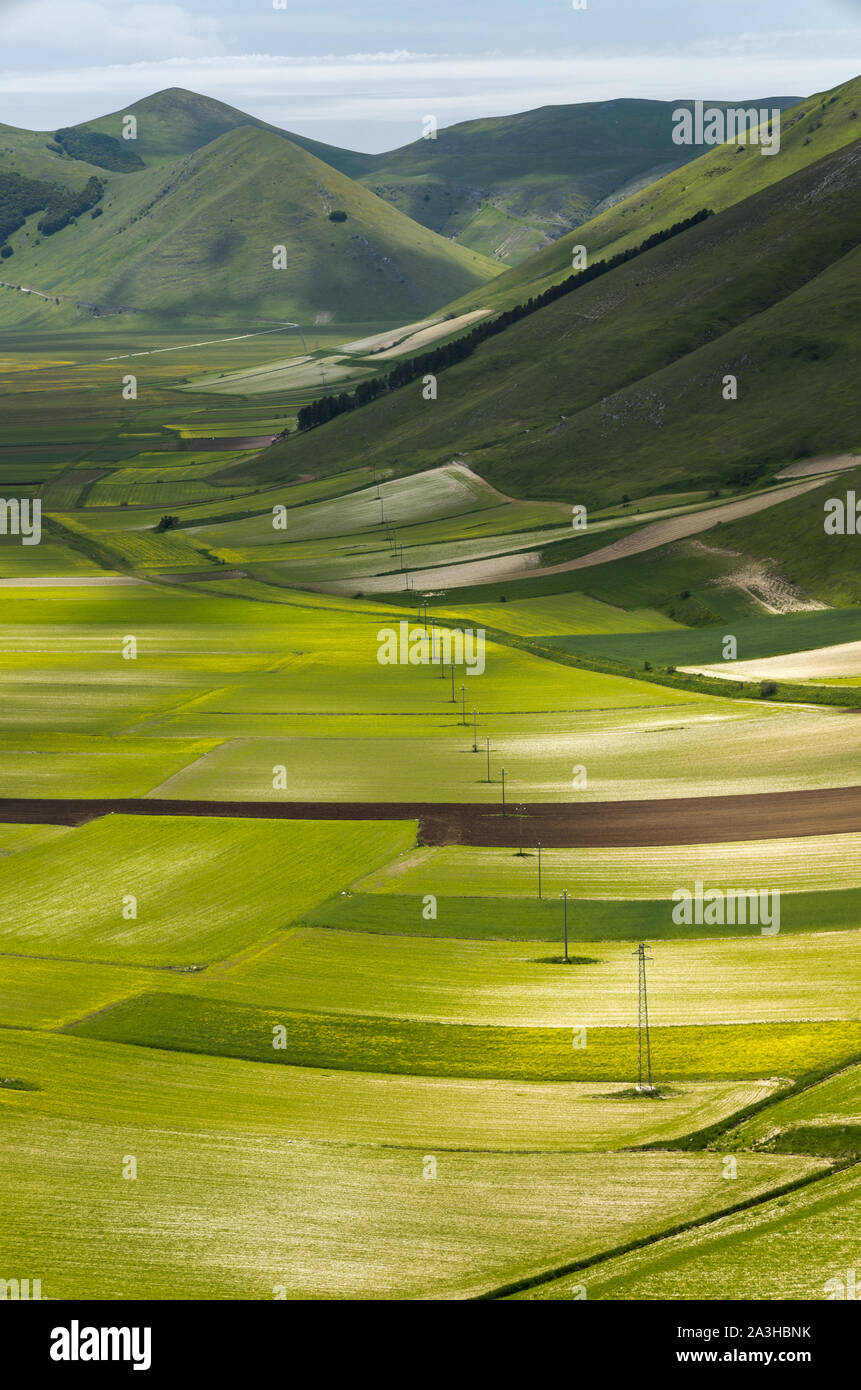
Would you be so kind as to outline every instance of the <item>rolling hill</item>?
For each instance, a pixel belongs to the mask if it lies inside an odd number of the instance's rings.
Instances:
[[[253,465],[261,478],[328,472],[351,466],[360,439],[368,462],[406,472],[457,458],[505,491],[598,506],[677,487],[739,488],[766,478],[797,455],[852,449],[861,435],[855,380],[858,361],[853,327],[858,311],[861,142],[856,141],[539,309],[478,346],[465,360],[439,371],[437,401],[426,402],[416,381],[342,417],[271,448]],[[738,377],[738,400],[724,400],[721,386],[727,373]]]
[[[202,317],[231,323],[262,315],[272,319],[299,318],[306,323],[321,315],[339,322],[399,322],[420,317],[442,302],[481,283],[499,272],[492,262],[421,227],[348,178],[283,137],[247,124],[228,131],[199,149],[170,163],[134,173],[100,172],[106,188],[97,219],[83,217],[52,238],[39,237],[34,218],[10,238],[16,282],[107,309],[126,308],[149,311],[166,321]],[[285,246],[284,268],[273,269],[273,247]]]
[[[180,88],[169,88],[108,114],[60,132],[32,132],[0,126],[0,142],[6,137],[6,156],[19,155],[18,172],[68,179],[78,172],[81,160],[100,169],[123,172],[162,166],[193,153],[239,127],[248,126],[282,137],[353,179],[414,220],[445,237],[509,265],[516,265],[604,209],[697,157],[699,149],[672,143],[672,112],[693,103],[631,99],[550,106],[509,116],[463,122],[439,131],[436,139],[422,139],[385,154],[371,155],[335,147],[277,127],[212,98]],[[795,97],[765,97],[732,104],[784,110],[800,100]],[[123,139],[124,119],[135,117],[136,139]]]
[[[423,139],[374,159],[372,167],[358,175],[366,186],[416,220],[449,237],[514,266],[604,209],[699,156],[700,148],[672,143],[673,111],[694,103],[626,99],[550,106],[509,116],[464,122],[439,131],[435,140]],[[740,106],[784,110],[797,104],[798,97],[766,97],[732,104]],[[728,103],[708,103],[724,110]]]
[[[498,277],[491,291],[468,295],[450,307],[455,314],[483,307],[502,310],[540,293],[571,273],[573,245],[585,244],[591,260],[608,257],[689,216],[705,205],[719,212],[772,185],[861,137],[861,76],[826,92],[811,96],[783,114],[780,151],[776,156],[763,157],[757,148],[730,143],[704,152],[694,161],[606,208],[576,230]]]
[[[123,118],[131,114],[137,121],[137,140],[122,143],[131,145],[146,167],[170,163],[182,156],[191,154],[220,137],[242,126],[251,126],[288,140],[353,179],[373,167],[373,157],[328,145],[271,125],[218,100],[180,88],[168,88],[112,113],[80,125],[75,129],[94,131],[116,140],[122,140]]]

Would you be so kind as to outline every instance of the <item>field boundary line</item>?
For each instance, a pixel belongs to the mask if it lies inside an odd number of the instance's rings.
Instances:
[[[552,1282],[561,1277],[600,1265],[618,1257],[661,1243],[678,1235],[712,1225],[729,1216],[761,1206],[780,1197],[820,1182],[838,1173],[861,1166],[856,1158],[840,1163],[835,1163],[767,1192],[702,1217],[677,1224],[663,1231],[631,1241],[605,1252],[567,1263],[534,1276],[529,1276],[472,1296],[466,1301],[494,1301]]]

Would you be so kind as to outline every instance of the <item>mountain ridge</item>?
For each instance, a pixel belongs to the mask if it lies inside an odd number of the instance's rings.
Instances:
[[[261,314],[312,321],[321,314],[345,322],[399,321],[421,318],[454,293],[466,291],[499,272],[495,264],[428,231],[292,142],[253,126],[238,126],[179,160],[133,173],[104,174],[106,189],[98,220],[83,219],[49,240],[39,238],[29,223],[10,238],[15,278],[83,302],[128,307],[174,318],[202,315],[230,321]],[[273,266],[278,246],[283,246],[283,266]]]

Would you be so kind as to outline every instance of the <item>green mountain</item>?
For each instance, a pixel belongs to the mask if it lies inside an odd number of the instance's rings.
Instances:
[[[510,116],[464,122],[439,131],[435,139],[422,139],[375,159],[372,169],[360,176],[365,185],[416,220],[449,237],[514,266],[613,203],[697,158],[702,150],[673,143],[673,111],[694,106],[690,101],[618,100],[547,107]],[[731,105],[784,110],[797,104],[798,97],[766,97]],[[725,109],[728,103],[712,102],[707,105]]]
[[[503,309],[539,294],[571,273],[573,246],[586,245],[591,260],[608,257],[689,216],[705,206],[719,212],[858,139],[861,134],[861,76],[828,92],[809,97],[783,115],[779,154],[764,157],[756,146],[731,143],[701,153],[698,159],[600,213],[580,228],[497,278],[489,292],[469,295],[450,308],[456,313],[483,307]]]
[[[499,271],[494,263],[421,227],[359,185],[282,136],[248,125],[231,130],[177,161],[131,174],[100,170],[106,188],[95,219],[87,215],[50,238],[38,234],[35,215],[11,239],[15,280],[48,295],[62,295],[99,307],[100,312],[118,308],[145,310],[166,318],[211,317],[230,323],[258,316],[307,322],[322,313],[339,322],[399,322],[422,317],[444,301],[486,281]],[[273,248],[284,246],[284,268],[273,268]]]
[[[145,166],[165,164],[192,153],[222,136],[242,126],[251,126],[288,140],[351,178],[358,177],[372,167],[373,157],[327,145],[271,125],[220,101],[180,88],[168,88],[145,98],[122,109],[76,127],[77,131],[90,130],[118,141],[136,152]],[[133,115],[137,125],[136,140],[123,139],[124,119]]]
[[[439,371],[437,401],[425,401],[418,381],[268,450],[257,461],[254,474],[261,479],[338,471],[353,464],[360,443],[365,462],[406,472],[458,458],[507,492],[583,503],[592,508],[679,487],[738,489],[764,480],[795,457],[853,450],[861,441],[856,328],[861,298],[861,141],[855,141],[552,302],[484,342],[463,361]],[[738,377],[738,400],[723,399],[725,376]]]
[[[439,131],[436,139],[421,139],[384,155],[368,155],[330,146],[273,126],[217,100],[179,88],[169,88],[109,114],[59,133],[44,132],[37,138],[44,149],[52,142],[68,155],[108,170],[127,171],[171,163],[242,126],[252,126],[286,139],[364,185],[387,202],[429,229],[505,264],[516,265],[609,206],[698,157],[699,148],[673,144],[673,111],[693,104],[633,99],[547,107],[510,116],[465,122]],[[785,110],[799,100],[794,97],[765,97],[731,104],[738,106]],[[136,139],[123,139],[126,117],[136,119]],[[708,103],[723,110],[728,102]]]

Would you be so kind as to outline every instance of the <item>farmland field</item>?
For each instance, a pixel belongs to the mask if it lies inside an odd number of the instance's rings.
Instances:
[[[408,604],[290,590],[273,535],[272,507],[287,505],[292,560],[334,575],[340,546],[380,553],[372,529],[378,490],[358,468],[341,493],[328,479],[221,498],[221,475],[243,463],[237,454],[174,456],[144,445],[57,498],[60,533],[38,570],[50,583],[9,588],[0,629],[0,766],[4,795],[33,805],[80,797],[242,802],[499,801],[504,766],[510,811],[526,802],[523,856],[519,815],[510,816],[510,849],[422,846],[410,817],[388,822],[260,819],[106,814],[84,824],[7,824],[0,845],[5,907],[0,925],[0,1091],[10,1172],[30,1156],[27,1214],[3,1212],[14,1247],[36,1252],[53,1295],[215,1297],[479,1297],[554,1269],[700,1222],[745,1200],[766,1214],[770,1193],[827,1179],[852,1102],[842,1081],[861,1057],[858,834],[620,850],[543,850],[541,901],[527,802],[610,801],[850,786],[861,727],[852,710],[736,699],[654,683],[640,664],[613,673],[553,659],[545,644],[615,641],[625,661],[659,643],[697,635],[648,602],[629,607],[576,592],[440,607],[437,630],[487,625],[482,673],[378,662],[381,630],[418,620]],[[378,487],[416,558],[465,545],[504,550],[532,527],[551,537],[558,508],[503,501],[471,473],[451,469]],[[707,886],[780,889],[781,930],[673,922],[671,892],[702,879]],[[638,1043],[631,952],[643,937],[654,942],[650,1008],[655,1094],[637,1092]],[[128,1186],[110,1181],[130,1151],[149,1178],[128,1256]],[[39,1212],[63,1213],[71,1183],[78,1195],[64,1238],[47,1248],[38,1235]],[[99,1269],[83,1278],[73,1267],[88,1222],[101,1230]],[[217,1260],[208,1235],[225,1200],[243,1213]],[[297,1235],[289,1238],[264,1194],[272,1162]],[[209,1192],[193,1234],[181,1220],[191,1182]],[[719,1164],[726,1150],[743,1156],[737,1187],[729,1191]],[[567,889],[571,963],[563,966],[559,894]],[[690,1135],[721,1133],[715,1152],[684,1152]],[[181,528],[154,533],[161,502],[183,518]],[[94,574],[127,582],[74,588],[63,580]],[[357,1259],[332,1261],[333,1242],[356,1242]],[[765,624],[761,643],[799,643]],[[428,1249],[427,1271],[399,1253]],[[641,1198],[619,1205],[634,1180]]]
[[[691,1156],[453,1154],[439,1160],[435,1183],[422,1182],[423,1158],[418,1151],[351,1146],[347,1163],[337,1146],[296,1144],[273,1132],[249,1146],[242,1137],[212,1131],[191,1137],[144,1126],[15,1117],[6,1124],[7,1170],[19,1200],[3,1222],[12,1248],[30,1248],[55,1296],[124,1298],[272,1298],[284,1286],[288,1298],[421,1298],[427,1291],[427,1264],[434,1268],[435,1296],[466,1298],[558,1262],[572,1246],[590,1252],[624,1243],[666,1221],[693,1220],[726,1204],[729,1195],[714,1158]],[[753,1158],[738,1185],[749,1196],[761,1196],[817,1168],[815,1159],[763,1156]],[[57,1189],[59,1150],[65,1175],[56,1198],[63,1217],[47,1239],[45,1194]],[[131,1140],[145,1182],[123,1183],[120,1169]],[[224,1230],[225,1210],[237,1212],[229,1239]],[[194,1202],[195,1222],[189,1226],[186,1213]],[[635,1172],[638,1176],[636,1200],[630,1200]],[[61,1194],[75,1191],[74,1206]],[[97,1243],[83,1231],[99,1230]]]
[[[23,912],[19,903],[0,925],[0,942],[5,950],[28,954],[165,966],[208,962],[230,954],[293,920],[313,902],[322,883],[332,890],[348,882],[369,859],[384,859],[413,840],[413,827],[381,823],[368,826],[211,820],[152,818],[137,823],[112,815],[27,852],[26,860],[0,860],[0,878],[14,866],[16,886],[29,905]]]
[[[538,1286],[514,1297],[544,1299],[571,1298],[573,1288],[586,1282],[590,1299],[666,1299],[689,1298],[720,1300],[737,1298],[741,1289],[749,1299],[770,1301],[780,1299],[819,1300],[827,1297],[835,1284],[843,1284],[855,1258],[859,1189],[858,1169],[837,1175],[773,1202],[767,1202],[735,1217],[727,1217],[697,1234],[674,1237],[650,1251],[609,1260],[583,1272]]]

